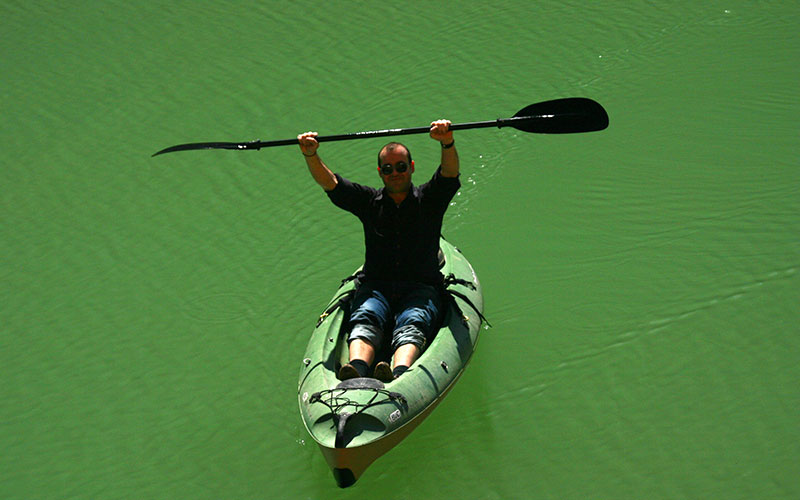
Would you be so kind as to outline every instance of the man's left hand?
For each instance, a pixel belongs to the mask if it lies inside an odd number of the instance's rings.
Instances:
[[[450,120],[442,119],[431,123],[430,134],[431,138],[436,140],[443,144],[449,144],[453,142],[453,132],[448,129],[451,124]]]

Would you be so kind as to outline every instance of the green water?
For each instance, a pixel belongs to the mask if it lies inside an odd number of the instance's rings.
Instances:
[[[3,499],[234,498],[668,498],[800,498],[800,282],[800,155],[797,99],[800,5],[792,2],[485,2],[377,4],[349,2],[111,2],[66,3],[5,1],[0,8],[0,402],[0,495]],[[297,148],[177,153],[152,159],[149,154],[175,143],[213,140],[285,139],[312,128],[323,134],[424,125],[443,116],[459,123],[509,116],[532,102],[568,96],[592,97],[608,109],[612,125],[602,133],[553,137],[490,129],[457,132],[464,185],[445,221],[445,235],[465,252],[481,278],[490,321],[471,364],[451,394],[407,440],[375,463],[353,489],[338,491],[322,456],[303,430],[296,404],[297,373],[314,320],[339,283],[362,259],[360,224],[333,207],[309,177]],[[383,140],[323,144],[320,152],[332,168],[355,181],[378,185],[373,159]],[[430,176],[438,159],[437,145],[424,136],[409,136],[419,178]]]

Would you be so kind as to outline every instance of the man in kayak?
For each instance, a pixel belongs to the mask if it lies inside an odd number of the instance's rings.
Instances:
[[[356,215],[364,226],[366,256],[361,283],[354,298],[350,320],[352,328],[348,338],[350,362],[341,367],[339,374],[341,380],[367,376],[378,352],[386,341],[390,342],[393,354],[393,369],[383,360],[374,367],[373,377],[387,382],[402,375],[420,355],[428,337],[437,322],[442,306],[440,290],[443,278],[439,270],[438,255],[443,215],[460,186],[458,156],[448,119],[431,122],[430,137],[441,144],[441,164],[428,182],[419,186],[412,185],[411,178],[416,166],[407,147],[393,141],[380,150],[378,157],[378,173],[385,187],[377,189],[352,182],[330,170],[318,155],[317,132],[308,132],[297,136],[300,148],[312,177],[325,191],[335,205]],[[384,338],[387,327],[392,329],[390,338]]]

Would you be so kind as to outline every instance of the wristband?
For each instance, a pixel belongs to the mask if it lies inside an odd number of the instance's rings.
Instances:
[[[442,143],[441,144],[442,149],[448,149],[453,147],[455,143],[454,139],[450,144],[444,145],[446,144]]]
[[[312,157],[317,155],[316,150],[314,153],[309,155],[303,152],[301,153],[305,156],[308,157]]]

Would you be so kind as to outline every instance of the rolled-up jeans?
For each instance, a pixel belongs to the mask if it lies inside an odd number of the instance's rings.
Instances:
[[[392,352],[402,345],[411,343],[423,350],[427,339],[439,316],[442,307],[440,293],[436,287],[420,283],[366,281],[360,285],[355,295],[350,320],[352,328],[348,341],[359,339],[369,342],[379,352],[384,343],[386,330],[392,327],[391,344]]]

